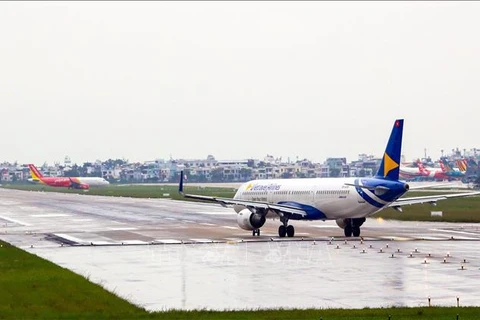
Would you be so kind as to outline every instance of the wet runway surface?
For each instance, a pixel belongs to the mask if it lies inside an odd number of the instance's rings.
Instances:
[[[277,238],[278,221],[267,221],[260,237],[252,237],[250,233],[239,228],[233,210],[216,205],[174,201],[165,199],[143,199],[96,197],[83,195],[17,191],[0,189],[0,238],[83,275],[125,298],[150,310],[207,308],[212,309],[231,309],[329,307],[354,308],[392,306],[426,306],[430,295],[432,305],[456,306],[458,295],[461,305],[480,305],[480,254],[480,231],[477,224],[428,223],[388,221],[368,219],[362,228],[363,241],[351,239],[345,242],[340,228],[333,221],[295,222],[296,238]]]

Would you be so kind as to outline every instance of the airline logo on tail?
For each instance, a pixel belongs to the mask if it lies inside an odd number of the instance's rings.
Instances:
[[[465,159],[458,159],[457,161],[456,159],[457,165],[458,167],[461,172],[463,172],[467,171],[467,160]]]
[[[34,180],[42,182],[42,180],[43,176],[33,164],[29,164],[28,167],[29,167],[32,178]]]
[[[395,121],[383,158],[382,162],[378,171],[376,175],[377,178],[382,178],[397,181],[399,178],[399,167],[401,155],[401,150],[403,130],[403,118]]]
[[[386,153],[385,152],[383,162],[384,160],[384,177],[387,177],[390,172],[395,169],[399,167],[399,164],[390,158],[390,156]]]
[[[454,171],[452,167],[450,165],[446,160],[442,160],[444,161],[440,161],[441,165],[443,164],[442,168],[443,167],[446,169],[443,171],[449,172]]]

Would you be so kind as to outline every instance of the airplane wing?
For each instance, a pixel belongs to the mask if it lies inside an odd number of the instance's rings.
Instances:
[[[223,198],[206,196],[198,195],[186,194],[181,191],[180,193],[186,198],[208,201],[216,202],[220,204],[225,207],[229,205],[242,205],[246,207],[266,210],[270,209],[275,212],[279,211],[285,213],[306,216],[307,214],[304,210],[294,207],[286,205],[279,204],[275,204],[264,202],[251,201],[247,200],[242,200],[227,198]]]
[[[180,182],[179,187],[179,193],[186,198],[201,200],[207,201],[216,202],[220,204],[225,207],[228,205],[242,205],[246,207],[264,210],[271,210],[278,214],[279,213],[291,214],[296,215],[306,216],[307,214],[304,210],[291,206],[280,204],[276,204],[270,203],[236,199],[215,197],[199,195],[185,194],[183,191],[183,172],[181,172]]]
[[[467,193],[459,193],[439,195],[424,196],[404,198],[401,198],[390,204],[388,206],[400,211],[401,206],[408,205],[426,203],[434,204],[435,205],[437,201],[452,198],[456,198],[472,196],[480,194],[480,192],[471,192]]]
[[[423,189],[439,187],[449,187],[447,186],[455,187],[455,185],[451,183],[438,183],[434,184],[426,185],[409,186],[409,190],[414,190]]]

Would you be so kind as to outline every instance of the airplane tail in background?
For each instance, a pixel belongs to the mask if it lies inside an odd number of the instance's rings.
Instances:
[[[30,170],[31,175],[33,180],[41,180],[42,177],[43,179],[43,176],[33,164],[29,164],[28,166]]]
[[[419,171],[424,175],[428,175],[429,173],[424,166],[420,159],[418,159],[416,163],[418,168],[419,168]]]
[[[441,165],[442,172],[447,173],[445,172],[450,172],[454,171],[452,167],[445,159],[442,159],[438,162],[440,162],[440,167]]]
[[[446,165],[447,164],[445,164],[443,159],[442,159],[439,161],[442,172],[444,172],[444,173],[448,171]]]
[[[404,119],[397,119],[394,124],[391,134],[386,147],[380,167],[376,175],[377,178],[382,178],[397,181],[399,178],[399,167],[401,156],[401,150],[403,130]]]
[[[456,163],[458,167],[461,172],[466,172],[467,170],[467,160],[465,159],[458,159],[457,158]]]

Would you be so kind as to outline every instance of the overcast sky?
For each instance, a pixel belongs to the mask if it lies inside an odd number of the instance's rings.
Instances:
[[[134,161],[175,158],[205,158],[210,153],[218,159],[262,158],[267,154],[294,160],[298,157],[322,162],[328,157],[345,156],[349,161],[357,159],[359,152],[381,156],[395,118],[405,118],[403,153],[407,160],[424,155],[424,147],[429,155],[439,158],[441,149],[447,150],[479,147],[480,81],[480,2],[265,2],[249,1],[227,2],[0,2],[0,161],[41,164],[62,161],[67,154],[76,163],[113,158],[124,158]]]

